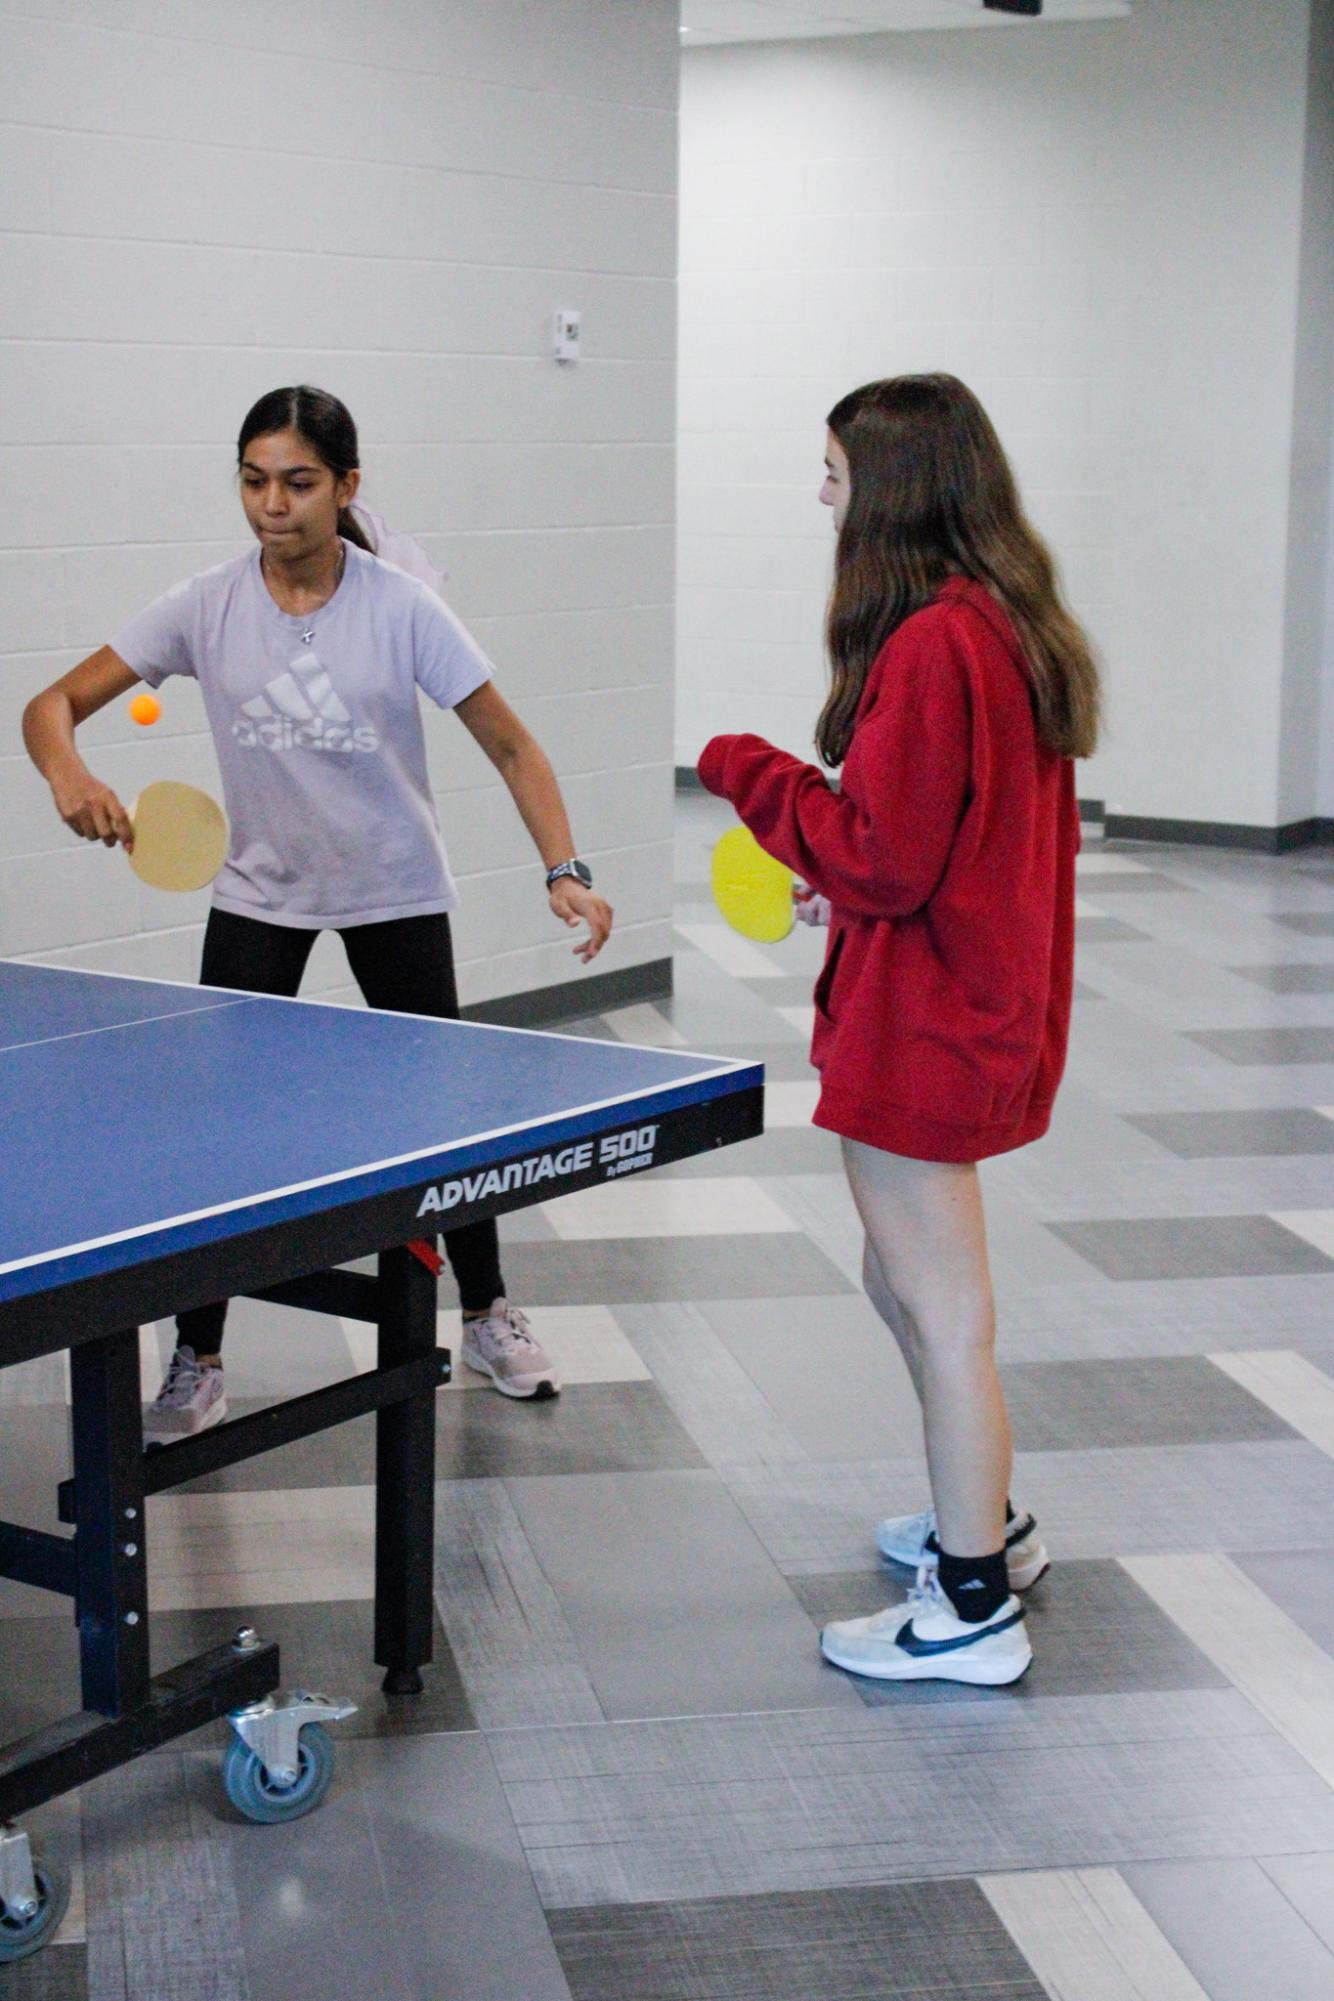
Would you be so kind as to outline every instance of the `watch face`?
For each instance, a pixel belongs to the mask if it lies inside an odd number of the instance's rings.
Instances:
[[[571,860],[553,870],[548,877],[548,885],[553,887],[558,880],[572,878],[576,879],[587,888],[592,886],[592,873],[586,864],[578,860]]]

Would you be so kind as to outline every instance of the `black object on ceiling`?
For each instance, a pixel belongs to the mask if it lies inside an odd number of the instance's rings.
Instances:
[[[1042,10],[1042,0],[983,0],[984,9],[1029,17],[1041,16]]]

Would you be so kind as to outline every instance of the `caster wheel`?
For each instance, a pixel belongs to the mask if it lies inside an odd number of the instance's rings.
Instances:
[[[64,1918],[70,1897],[71,1879],[67,1869],[47,1861],[36,1861],[33,1868],[39,1898],[37,1909],[29,1916],[21,1916],[0,1905],[0,1967],[36,1953],[51,1940]]]
[[[260,1759],[240,1738],[233,1738],[224,1757],[222,1775],[229,1800],[245,1817],[257,1823],[274,1824],[302,1817],[321,1803],[331,1783],[335,1761],[334,1743],[324,1726],[313,1722],[302,1727],[299,1742],[299,1772],[289,1784],[273,1779]]]

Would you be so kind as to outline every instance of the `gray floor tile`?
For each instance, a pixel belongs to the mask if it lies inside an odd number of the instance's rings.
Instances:
[[[697,1465],[701,1457],[652,1382],[570,1385],[557,1398],[531,1403],[482,1392],[437,1398],[437,1472],[442,1479],[484,1478],[508,1474]],[[368,1416],[190,1483],[180,1491],[259,1490],[369,1484],[374,1480],[375,1420]],[[235,1417],[262,1406],[234,1398],[228,1406]]]
[[[1181,1357],[1135,1361],[1083,1361],[1003,1367],[1002,1378],[1017,1449],[1023,1452],[1144,1446],[1239,1439],[1293,1439],[1293,1430],[1207,1360]]]
[[[1245,1155],[1321,1155],[1334,1152],[1334,1120],[1310,1108],[1294,1107],[1240,1111],[1205,1111],[1129,1116],[1129,1122],[1183,1159],[1207,1159]]]
[[[658,2001],[812,2001],[818,1996],[857,1997],[857,2001],[1029,2001],[1044,2001],[1044,1992],[975,1882],[964,1880],[669,1903],[598,1906],[552,1912],[551,1929],[575,2001],[621,2001],[650,1993]]]
[[[1334,993],[1334,962],[1291,962],[1232,967],[1227,969],[1237,976],[1277,994],[1319,994]]]
[[[535,1248],[530,1260],[520,1245],[508,1260],[518,1296],[538,1304],[634,1303],[846,1293],[853,1288],[821,1250],[799,1231],[790,1234],[761,1234],[733,1237],[595,1239]]]
[[[465,1995],[472,2001],[568,2001],[569,1992],[521,1846],[485,1741],[474,1737],[366,1747],[353,1763],[386,1889],[390,1927],[399,1939],[418,2001]]]
[[[1012,1488],[1016,1504],[1036,1513],[1053,1559],[1159,1552],[1300,1550],[1311,1546],[1313,1524],[1334,1520],[1334,1461],[1305,1441],[1236,1441],[1163,1447],[1019,1453]],[[928,1504],[921,1466],[918,1460],[883,1460],[844,1464],[725,1468],[726,1484],[779,1568],[790,1578],[840,1570],[863,1571],[873,1553],[873,1525],[880,1516],[909,1512]]]
[[[1328,1948],[1334,1952],[1334,1850],[1321,1854],[1260,1858],[1260,1867],[1279,1888],[1298,1913]]]
[[[498,1480],[443,1483],[438,1490],[435,1574],[436,1599],[476,1717],[488,1729],[601,1721],[604,1715],[564,1611],[535,1554],[507,1490]]]
[[[779,1465],[806,1459],[805,1451],[777,1415],[775,1409],[721,1339],[700,1308],[689,1304],[620,1306],[616,1317],[688,1432],[710,1462]],[[790,1310],[795,1302],[783,1301],[783,1310]]]
[[[1334,1547],[1235,1554],[1233,1560],[1289,1617],[1330,1654],[1334,1657]],[[1312,1529],[1323,1530],[1334,1540],[1334,1516],[1327,1516],[1323,1522],[1311,1522]]]
[[[244,1965],[243,1934],[227,1826],[230,1809],[222,1790],[217,1757],[174,1752],[144,1759],[100,1778],[83,1790],[84,1866],[87,1906],[88,1985],[93,2001],[251,2001]]]
[[[1141,929],[1118,918],[1106,917],[1081,917],[1076,920],[1075,929],[1076,947],[1143,940],[1147,934]]]
[[[806,1617],[720,1481],[712,1473],[659,1473],[618,1480],[603,1476],[511,1481],[507,1487],[540,1566],[556,1592],[601,1704],[608,1717],[677,1715],[843,1705],[853,1696],[822,1673]]]
[[[1142,872],[1108,873],[1090,874],[1079,878],[1079,893],[1094,903],[1108,896],[1160,895],[1167,893],[1181,895],[1194,893],[1191,885],[1165,873],[1146,869]]]
[[[242,1919],[249,2001],[341,2001],[358,1994],[394,2001],[434,2001],[465,1993],[471,2001],[569,2001],[566,1985],[484,1742],[475,1735],[343,1747],[333,1790],[318,1815],[273,1830],[237,1824],[231,1831],[232,1859]]]
[[[1326,2001],[1334,1991],[1334,1955],[1255,1861],[1211,1861],[1140,1862],[1123,1870],[1128,1883],[1212,2001],[1312,2001]]]
[[[1325,1064],[1334,1062],[1334,1026],[1305,1026],[1250,1029],[1199,1031],[1190,1034],[1190,1040],[1233,1063],[1244,1066],[1265,1066],[1299,1064]]]
[[[864,1703],[932,1705],[1040,1700],[1058,1696],[1227,1687],[1226,1679],[1115,1561],[1062,1561],[1024,1597],[1026,1619],[1035,1658],[1033,1668],[1011,1689],[991,1689],[941,1681],[926,1681],[890,1686],[850,1676]],[[859,1573],[836,1573],[792,1579],[792,1587],[818,1627],[832,1620],[865,1617],[902,1597],[910,1576],[880,1563]]]
[[[762,1001],[775,1008],[804,1006],[812,1001],[812,980],[804,973],[774,977],[743,980],[740,984]]]
[[[89,2001],[86,1948],[83,1944],[67,1945],[56,1943],[29,1959],[8,1964],[3,1975],[5,2001]]]
[[[444,1399],[437,1465],[442,1478],[467,1479],[606,1471],[630,1472],[703,1465],[703,1457],[672,1411],[657,1384],[650,1382],[568,1385],[558,1398],[519,1408],[525,1421],[516,1425],[513,1401],[485,1394]]]
[[[1230,1215],[1048,1223],[1047,1228],[1111,1280],[1125,1280],[1255,1276],[1273,1274],[1334,1272],[1334,1261],[1266,1215]]]
[[[832,1301],[816,1298],[707,1304],[701,1308],[703,1316],[807,1455],[814,1459],[834,1461],[919,1454],[923,1451],[919,1406],[893,1338],[864,1297]]]
[[[571,1730],[499,1733],[492,1749],[543,1900],[549,1909],[974,1875],[998,1869],[1080,1866],[1164,1857],[1300,1853],[1334,1846],[1334,1794],[1234,1690],[1196,1690],[931,1707],[891,1706],[650,1722]]]

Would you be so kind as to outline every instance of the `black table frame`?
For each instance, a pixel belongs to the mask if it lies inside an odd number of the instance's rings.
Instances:
[[[0,1749],[0,1825],[279,1686],[279,1651],[274,1643],[239,1649],[226,1642],[165,1673],[151,1674],[144,1500],[155,1493],[370,1412],[376,1412],[374,1657],[389,1692],[418,1692],[432,1655],[436,1390],[450,1377],[450,1353],[436,1347],[436,1261],[417,1212],[432,1178],[414,1185],[0,1303],[0,1367],[64,1349],[70,1350],[73,1476],[59,1487],[59,1519],[76,1527],[72,1538],[0,1520],[0,1575],[68,1596],[76,1606],[83,1709]],[[137,1327],[190,1307],[233,1296],[249,1296],[372,1322],[379,1332],[376,1369],[164,1447],[144,1451]],[[634,1133],[650,1118],[656,1127],[653,1166],[757,1135],[762,1129],[762,1072],[752,1069],[726,1079],[721,1094],[665,1112],[610,1107],[595,1137]],[[595,1164],[558,1180],[514,1187],[450,1209],[451,1228],[604,1182],[607,1169]],[[517,1161],[556,1141],[518,1133],[509,1151],[488,1153],[487,1166]],[[377,1276],[336,1267],[378,1252]]]

